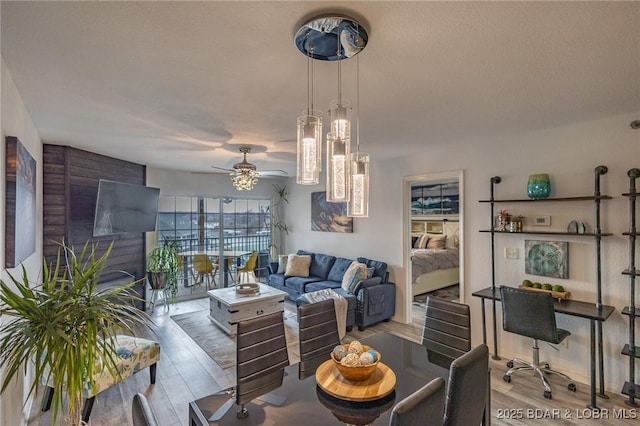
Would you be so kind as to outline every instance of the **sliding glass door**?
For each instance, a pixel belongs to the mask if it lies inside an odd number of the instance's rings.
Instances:
[[[160,245],[164,238],[174,242],[181,259],[181,270],[178,295],[179,299],[204,296],[209,288],[233,285],[237,279],[236,271],[246,260],[252,252],[258,252],[258,262],[255,273],[258,278],[266,277],[266,268],[271,241],[270,200],[240,199],[213,197],[187,197],[161,196],[157,236]]]

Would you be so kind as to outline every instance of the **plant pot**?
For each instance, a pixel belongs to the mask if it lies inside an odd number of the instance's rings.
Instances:
[[[151,272],[147,271],[147,279],[152,290],[161,290],[165,288],[167,284],[167,279],[168,277],[166,272]]]

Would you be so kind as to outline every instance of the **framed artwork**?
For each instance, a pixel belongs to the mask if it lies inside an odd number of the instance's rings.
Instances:
[[[349,233],[353,233],[353,218],[347,216],[347,203],[335,203],[326,201],[326,192],[315,192],[311,193],[311,231]]]
[[[530,274],[565,279],[569,278],[568,269],[568,242],[549,241],[525,240],[525,273]]]
[[[14,268],[35,252],[36,234],[36,161],[17,138],[9,135],[6,139],[6,205],[5,268]]]
[[[459,215],[459,184],[457,180],[456,181],[424,185],[411,185],[411,215]]]

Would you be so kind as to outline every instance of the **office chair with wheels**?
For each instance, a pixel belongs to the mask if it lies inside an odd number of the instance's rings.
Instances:
[[[468,305],[453,302],[438,298],[428,297],[426,303],[425,319],[422,343],[426,348],[429,361],[444,368],[449,368],[453,360],[471,350],[470,309]]]
[[[551,293],[535,292],[509,287],[503,285],[500,289],[503,309],[503,330],[528,337],[533,338],[533,362],[526,361],[518,358],[514,358],[508,361],[507,365],[509,369],[503,377],[506,382],[510,382],[512,374],[517,371],[534,370],[540,377],[544,387],[544,398],[552,399],[552,390],[545,374],[555,374],[565,378],[569,381],[568,387],[570,391],[576,392],[576,385],[570,377],[560,372],[551,369],[548,363],[539,361],[539,354],[538,339],[553,344],[559,344],[570,335],[568,331],[556,328],[555,312]],[[514,367],[514,362],[518,362],[524,366]]]
[[[441,419],[443,415],[445,400],[446,383],[444,379],[439,377],[434,379],[410,395],[403,399],[394,406],[392,410],[389,425],[397,426],[427,424],[431,419]]]

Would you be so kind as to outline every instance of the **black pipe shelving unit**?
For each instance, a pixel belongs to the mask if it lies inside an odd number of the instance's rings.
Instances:
[[[614,234],[601,231],[601,201],[613,199],[611,196],[600,194],[600,178],[608,172],[608,167],[599,164],[594,170],[594,191],[593,195],[536,199],[495,199],[495,185],[499,184],[503,179],[499,176],[490,177],[490,198],[486,200],[479,200],[480,203],[490,203],[491,225],[490,229],[478,230],[482,233],[490,233],[491,243],[491,249],[492,275],[491,288],[494,294],[496,289],[496,268],[495,235],[500,234],[523,234],[580,237],[595,238],[596,293],[595,305],[597,309],[602,309],[601,239]],[[502,203],[528,203],[551,202],[583,202],[590,201],[594,203],[594,231],[590,233],[579,233],[544,231],[525,231],[513,232],[500,230],[495,228],[494,218],[495,204]],[[598,396],[606,399],[610,398],[605,394],[604,375],[603,346],[603,333],[601,321],[596,321],[596,329],[597,355],[599,379],[599,389]],[[493,327],[493,359],[499,359],[497,338],[496,303],[494,298],[492,311]],[[640,309],[635,309],[630,315],[640,317]],[[634,353],[636,357],[640,357],[640,348],[635,347]],[[486,342],[486,332],[483,327],[483,341]],[[636,390],[640,389],[636,386]]]
[[[640,310],[635,307],[635,291],[636,277],[640,276],[640,270],[636,268],[636,256],[635,252],[637,235],[640,235],[637,230],[636,225],[636,204],[638,193],[636,189],[636,180],[640,175],[640,169],[635,168],[628,170],[629,184],[630,188],[628,193],[621,194],[629,199],[629,231],[622,234],[628,237],[629,251],[629,264],[628,269],[623,270],[622,274],[628,276],[629,284],[629,304],[622,310],[622,314],[629,316],[629,343],[625,344],[621,353],[629,357],[629,380],[626,381],[621,392],[629,397],[625,402],[632,407],[640,406],[636,400],[640,393],[640,384],[636,383],[635,365],[636,359],[640,358],[640,346],[637,346],[635,340],[635,320],[640,317]]]

